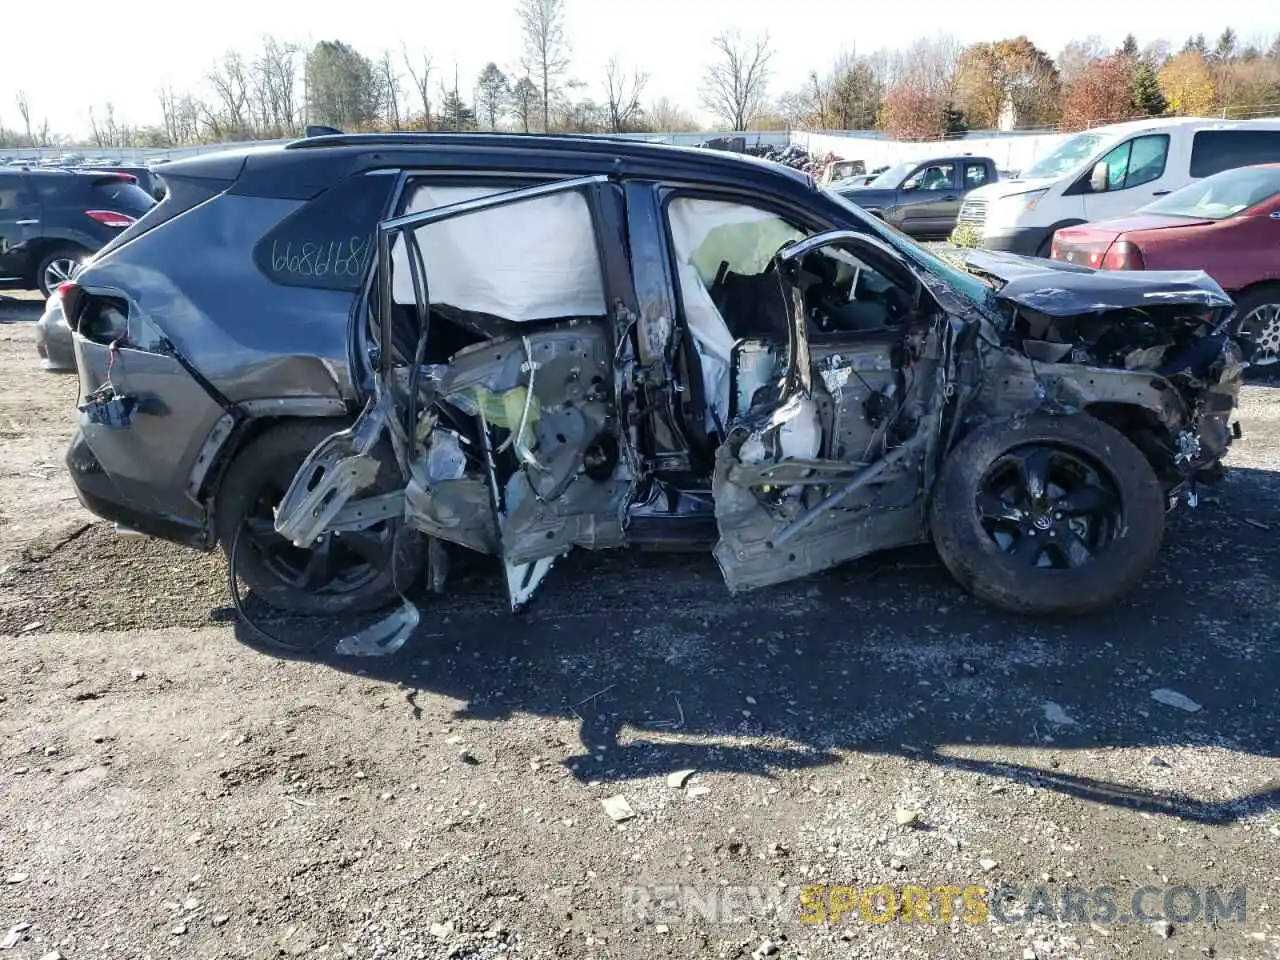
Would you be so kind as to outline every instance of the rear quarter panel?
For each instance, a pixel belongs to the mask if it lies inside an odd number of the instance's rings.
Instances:
[[[352,396],[347,346],[348,320],[354,296],[350,292],[277,285],[267,278],[253,261],[253,248],[266,232],[301,205],[299,201],[223,195],[191,210],[124,245],[84,271],[78,279],[86,289],[123,290],[134,309],[163,330],[180,352],[232,402],[266,399],[323,397],[339,400]]]
[[[1254,284],[1280,278],[1280,221],[1271,219],[1264,213],[1210,224],[1146,232],[1141,231],[1125,234],[1124,238],[1135,242],[1143,253],[1144,263],[1148,269],[1203,269],[1227,291],[1238,291]]]

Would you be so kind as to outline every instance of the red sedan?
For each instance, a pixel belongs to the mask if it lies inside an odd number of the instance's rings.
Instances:
[[[1126,216],[1057,230],[1050,257],[1100,269],[1204,270],[1235,298],[1244,336],[1254,344],[1253,363],[1280,362],[1280,163],[1236,168],[1198,180]]]

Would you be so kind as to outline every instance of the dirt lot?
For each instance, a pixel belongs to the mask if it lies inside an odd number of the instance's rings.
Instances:
[[[77,396],[74,379],[39,372],[30,339],[38,302],[0,298],[0,631],[6,650],[0,706],[0,955],[19,958],[250,957],[920,957],[1280,957],[1280,648],[1280,388],[1248,387],[1231,480],[1193,514],[1172,519],[1160,568],[1125,607],[1086,622],[1044,623],[995,615],[970,601],[923,548],[871,559],[822,577],[730,602],[709,557],[581,558],[557,571],[532,610],[517,620],[503,611],[496,582],[473,576],[448,603],[424,600],[422,630],[394,659],[341,659],[326,641],[293,658],[256,648],[233,624],[221,561],[150,541],[124,540],[78,508],[60,466]],[[958,902],[948,923],[934,894],[924,915],[901,904],[911,887],[986,886],[987,921]],[[855,887],[825,895],[855,906],[838,923],[801,923],[800,887]],[[600,801],[621,794],[635,816],[615,824]],[[1231,899],[1245,886],[1244,921]],[[314,627],[281,625],[299,640]],[[1086,906],[1062,909],[1074,889]]]

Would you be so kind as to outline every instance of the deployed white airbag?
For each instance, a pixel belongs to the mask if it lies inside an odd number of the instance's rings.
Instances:
[[[416,232],[431,302],[520,322],[555,318],[605,315],[607,311],[593,221],[585,197],[575,190],[496,207],[419,227]],[[419,186],[404,212],[410,214],[509,191],[511,187],[451,186]],[[397,241],[392,250],[394,300],[401,304],[414,304],[413,286],[404,244]]]
[[[729,379],[730,354],[735,339],[707,290],[723,261],[728,261],[737,273],[750,274],[763,273],[778,248],[804,235],[776,215],[760,209],[727,202],[678,197],[668,206],[668,216],[676,258],[679,284],[686,322],[699,354],[707,406],[706,429],[715,429],[717,415],[721,424],[727,423],[730,403]]]

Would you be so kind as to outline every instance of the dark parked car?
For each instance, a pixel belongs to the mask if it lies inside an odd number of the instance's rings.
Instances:
[[[883,171],[864,185],[842,183],[834,189],[847,199],[906,233],[917,238],[946,237],[955,228],[960,208],[966,195],[972,190],[997,180],[998,176],[994,161],[984,157],[960,156],[899,164]]]
[[[76,371],[72,333],[66,322],[62,304],[61,287],[47,298],[45,308],[35,327],[35,341],[42,368],[49,372],[72,373]]]
[[[69,279],[82,261],[124,231],[155,204],[153,198],[137,186],[135,179],[127,174],[34,169],[0,169],[0,287],[37,289],[47,296],[61,283]]]
[[[1232,302],[1204,273],[1109,273],[1009,256],[975,255],[969,272],[954,268],[797,171],[720,152],[574,138],[402,134],[316,137],[276,148],[200,156],[166,166],[169,197],[87,266],[64,297],[82,386],[81,423],[65,460],[86,507],[128,528],[206,549],[222,544],[239,579],[275,607],[328,615],[377,607],[411,588],[421,574],[446,593],[449,552],[461,548],[497,558],[513,608],[527,603],[556,561],[574,547],[712,548],[732,592],[801,577],[881,549],[932,540],[959,583],[993,605],[1034,613],[1081,612],[1110,604],[1137,585],[1158,554],[1166,509],[1219,475],[1239,383],[1240,352],[1222,326]]]
[[[148,166],[123,166],[119,165],[105,166],[85,166],[76,168],[80,171],[94,171],[120,173],[132,176],[139,187],[158,202],[164,198],[165,190],[163,179],[158,173]]]
[[[1230,169],[1194,182],[1127,215],[1057,230],[1050,250],[1053,258],[1105,269],[1204,269],[1235,298],[1247,355],[1257,365],[1280,363],[1280,163]]]

